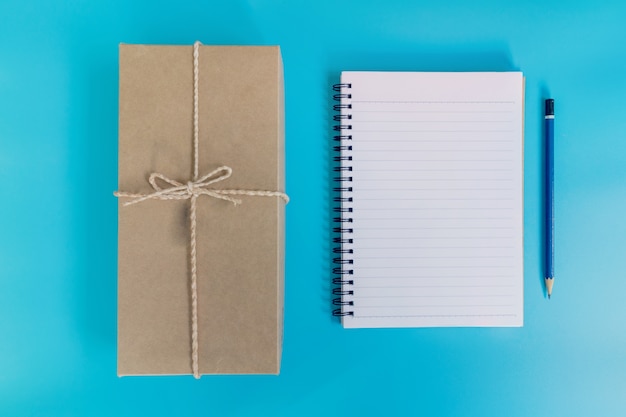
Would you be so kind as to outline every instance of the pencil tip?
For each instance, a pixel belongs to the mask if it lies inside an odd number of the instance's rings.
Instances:
[[[550,300],[551,296],[554,280],[552,277],[549,277],[545,279],[545,286],[547,295]]]

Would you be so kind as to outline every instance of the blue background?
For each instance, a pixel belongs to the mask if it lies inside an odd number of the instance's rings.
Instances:
[[[562,416],[622,416],[626,411],[626,111],[626,3],[618,1],[340,1],[232,1],[228,2],[148,1],[41,1],[5,0],[0,3],[0,379],[0,415],[5,416],[271,415]],[[270,376],[146,377],[121,378],[116,377],[116,237],[117,203],[111,192],[117,187],[117,43],[190,44],[197,39],[207,44],[281,44],[285,67],[287,190],[292,199],[287,211],[286,317],[282,375]],[[401,329],[345,330],[331,316],[330,192],[331,84],[337,81],[341,70],[522,70],[526,76],[525,165],[525,327],[517,329]],[[552,300],[546,300],[542,284],[542,99],[549,95],[556,97],[557,276]]]

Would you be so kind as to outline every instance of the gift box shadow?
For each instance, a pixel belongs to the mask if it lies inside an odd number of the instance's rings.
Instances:
[[[109,45],[101,54],[84,53],[85,60],[75,60],[82,64],[74,70],[75,82],[79,85],[72,90],[76,94],[71,99],[74,125],[68,138],[70,159],[68,164],[70,183],[76,186],[72,203],[73,230],[72,249],[75,253],[74,260],[75,299],[73,317],[83,344],[92,347],[105,345],[108,349],[116,344],[116,292],[117,202],[113,194],[117,186],[117,102],[118,96],[117,45]]]

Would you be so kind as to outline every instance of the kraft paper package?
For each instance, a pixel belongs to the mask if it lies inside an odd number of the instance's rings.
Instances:
[[[118,307],[118,375],[239,374],[278,374],[280,369],[283,327],[284,260],[284,209],[287,198],[284,192],[284,104],[282,60],[279,47],[223,46],[158,46],[121,44],[119,52],[119,162]]]

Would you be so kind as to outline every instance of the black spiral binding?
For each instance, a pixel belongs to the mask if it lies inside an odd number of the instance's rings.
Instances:
[[[355,293],[350,288],[355,284],[352,279],[353,271],[349,265],[354,265],[353,255],[355,251],[351,248],[353,241],[352,234],[354,230],[351,226],[353,219],[348,213],[353,213],[351,192],[353,191],[351,174],[352,148],[351,141],[353,136],[348,132],[353,128],[349,121],[353,118],[349,111],[353,105],[345,102],[352,98],[350,92],[351,84],[334,84],[333,90],[337,93],[333,95],[333,99],[340,103],[333,106],[333,111],[340,112],[332,117],[337,124],[333,128],[335,132],[333,139],[337,144],[332,148],[336,154],[333,159],[335,163],[333,170],[336,174],[333,179],[337,186],[332,190],[340,195],[332,199],[337,205],[332,209],[336,215],[333,220],[336,224],[332,231],[340,237],[333,237],[333,243],[338,245],[333,247],[333,284],[337,286],[333,290],[333,295],[339,296],[333,299],[333,305],[339,307],[333,311],[333,316],[351,316],[355,314],[347,307],[355,304],[348,298]]]

